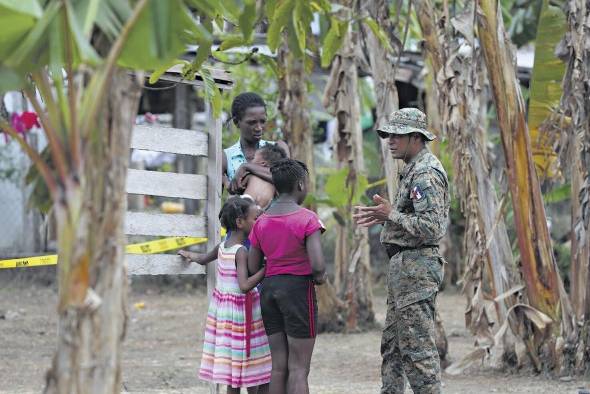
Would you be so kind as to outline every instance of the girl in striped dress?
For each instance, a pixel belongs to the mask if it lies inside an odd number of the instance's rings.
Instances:
[[[223,206],[219,216],[221,223],[232,234],[219,247],[217,265],[216,286],[209,306],[200,372],[199,377],[204,380],[227,385],[227,394],[238,394],[241,387],[246,387],[249,394],[254,393],[264,394],[268,392],[271,370],[271,360],[270,351],[261,316],[260,298],[256,285],[263,279],[265,272],[264,267],[249,278],[247,264],[248,252],[244,244],[258,215],[258,210],[251,200],[232,196]]]

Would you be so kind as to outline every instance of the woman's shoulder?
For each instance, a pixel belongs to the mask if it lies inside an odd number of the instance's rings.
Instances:
[[[229,146],[229,147],[223,149],[226,154],[226,155],[231,156],[233,152],[239,151],[241,154],[241,150],[240,141],[239,138],[234,144]]]

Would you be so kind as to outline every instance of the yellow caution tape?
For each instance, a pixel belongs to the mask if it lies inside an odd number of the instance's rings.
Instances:
[[[15,259],[4,260],[0,260],[0,269],[4,268],[8,268],[29,267],[36,266],[53,265],[57,264],[57,255],[47,255],[43,256],[28,257]]]
[[[141,243],[126,245],[126,252],[130,254],[154,254],[181,248],[206,242],[208,238],[202,237],[170,237]],[[45,255],[43,256],[36,256],[4,260],[0,260],[0,269],[38,266],[53,265],[57,264],[58,255]],[[222,228],[221,237],[226,234],[225,229]]]

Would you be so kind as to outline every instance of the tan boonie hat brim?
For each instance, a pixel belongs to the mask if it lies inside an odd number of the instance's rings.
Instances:
[[[426,140],[433,141],[436,137],[434,134],[427,130],[427,123],[425,114],[414,108],[404,108],[393,113],[390,117],[388,121],[376,129],[377,132],[392,134],[402,135],[414,133],[419,133],[425,136]]]

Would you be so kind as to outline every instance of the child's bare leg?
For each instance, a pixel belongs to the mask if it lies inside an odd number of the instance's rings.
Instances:
[[[287,338],[286,334],[283,332],[273,334],[268,337],[271,353],[272,363],[271,380],[269,390],[270,394],[285,394],[288,374],[288,362],[289,352]]]
[[[315,342],[315,338],[299,338],[287,337],[288,341],[288,370],[287,393],[290,394],[309,394],[308,379],[310,368],[312,354]]]

